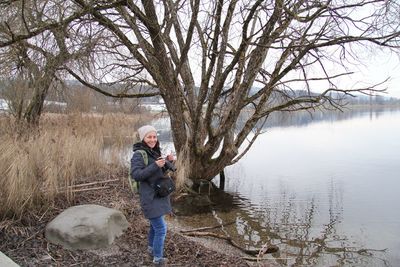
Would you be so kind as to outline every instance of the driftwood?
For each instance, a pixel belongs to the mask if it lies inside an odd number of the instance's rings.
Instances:
[[[266,258],[252,257],[243,257],[241,258],[247,261],[250,261],[257,262],[265,260],[271,260],[270,258]],[[275,261],[277,258],[274,258]]]
[[[67,189],[73,189],[81,187],[89,186],[105,183],[109,183],[118,181],[120,179],[111,179],[109,180],[97,181],[86,183],[79,184],[75,184],[67,187],[69,188]],[[59,189],[61,190],[65,190],[65,187],[61,188]]]
[[[73,190],[71,191],[75,193],[76,192],[82,192],[87,191],[98,190],[111,188],[109,186],[106,186],[102,187],[94,187],[81,189]]]
[[[224,224],[220,224],[215,226],[205,227],[198,228],[187,230],[182,230],[179,232],[183,233],[198,232],[200,232],[201,231],[214,229],[230,225],[235,223],[235,221],[231,221],[233,222],[229,222]]]
[[[86,183],[70,185],[70,186],[60,188],[58,191],[60,193],[64,192],[69,191],[73,193],[78,192],[90,191],[95,190],[107,189],[111,187],[107,186],[97,186],[96,188],[96,185],[110,183],[118,181],[120,179],[108,179],[110,180],[97,181]],[[83,187],[88,187],[86,188]]]
[[[205,230],[210,230],[224,227],[225,226],[230,225],[235,223],[234,221],[223,224],[221,224],[214,226],[197,228],[188,230],[181,230],[180,232],[188,236],[197,237],[212,237],[221,239],[225,240],[231,245],[234,247],[239,249],[245,253],[249,255],[256,256],[259,258],[264,254],[267,253],[273,253],[278,251],[280,249],[276,246],[268,246],[264,245],[261,249],[254,249],[252,250],[243,248],[238,244],[230,237],[226,231],[224,231],[225,235],[219,234],[212,232],[202,232]]]
[[[234,241],[231,237],[211,232],[187,232],[189,233],[185,233],[185,235],[195,237],[212,237],[221,239],[225,240],[231,245],[239,249],[245,253],[251,255],[255,256],[259,254],[260,253],[260,249],[249,250],[242,247]],[[264,253],[273,253],[278,251],[280,249],[276,246],[271,246],[266,249]]]
[[[75,187],[73,188],[88,186],[97,184],[106,183],[115,182],[119,180],[120,179],[109,179],[111,180],[97,181],[88,183],[78,184],[73,185],[70,187]]]

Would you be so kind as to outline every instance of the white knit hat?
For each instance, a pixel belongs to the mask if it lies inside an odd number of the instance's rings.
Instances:
[[[151,132],[156,132],[157,134],[157,131],[153,126],[149,125],[145,125],[141,127],[137,130],[139,135],[140,140],[143,140],[147,134]]]

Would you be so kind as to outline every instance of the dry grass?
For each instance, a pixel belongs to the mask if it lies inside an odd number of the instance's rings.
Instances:
[[[56,196],[61,193],[67,195],[67,199],[73,199],[73,193],[68,188],[81,180],[86,180],[112,172],[117,172],[126,167],[120,159],[119,155],[120,148],[133,142],[136,127],[141,121],[142,117],[122,114],[102,115],[75,114],[69,115],[47,114],[42,117],[39,129],[33,129],[16,126],[12,119],[2,118],[0,122],[1,129],[0,136],[0,171],[1,175],[0,186],[0,200],[2,204],[0,208],[0,215],[15,216],[21,216],[25,211],[49,205],[54,201]]]

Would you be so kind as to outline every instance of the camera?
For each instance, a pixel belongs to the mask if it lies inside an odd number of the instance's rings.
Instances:
[[[166,159],[165,160],[165,165],[164,165],[166,169],[171,171],[174,172],[178,169],[174,166],[175,165]]]
[[[174,172],[177,170],[177,169],[173,163],[169,161],[166,157],[160,157],[157,159],[163,159],[165,160],[164,171],[169,171],[167,170]]]

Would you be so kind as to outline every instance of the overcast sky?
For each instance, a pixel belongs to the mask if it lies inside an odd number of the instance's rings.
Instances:
[[[370,53],[369,58],[362,59],[364,66],[358,66],[359,72],[353,76],[354,81],[364,81],[371,84],[378,83],[385,80],[387,78],[391,79],[384,85],[381,87],[387,87],[387,93],[383,95],[390,96],[400,98],[400,60],[398,55],[380,52],[377,52],[372,55]],[[353,81],[349,81],[350,83]]]

